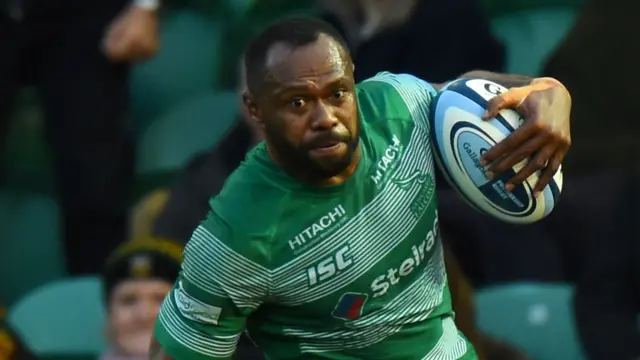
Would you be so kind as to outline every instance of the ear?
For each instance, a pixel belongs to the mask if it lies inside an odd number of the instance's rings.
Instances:
[[[247,90],[244,90],[242,96],[244,105],[252,120],[256,122],[261,128],[265,126],[263,122],[254,96]]]

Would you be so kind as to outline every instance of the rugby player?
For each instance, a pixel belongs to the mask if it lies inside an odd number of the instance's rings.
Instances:
[[[474,350],[454,324],[439,232],[434,177],[434,162],[430,148],[428,119],[429,106],[440,87],[410,75],[385,72],[356,85],[352,60],[344,41],[329,25],[311,18],[297,17],[277,21],[251,41],[244,58],[248,89],[244,96],[245,106],[265,134],[265,140],[248,154],[245,162],[231,175],[220,194],[210,201],[211,211],[192,236],[185,249],[181,276],[164,302],[156,324],[150,359],[231,359],[238,339],[245,330],[269,359],[349,359],[430,360],[477,359]],[[569,118],[571,99],[565,87],[554,79],[495,74],[477,71],[463,76],[490,79],[511,89],[491,102],[485,118],[492,118],[501,108],[519,108],[526,123],[482,158],[496,174],[529,157],[532,161],[509,181],[514,185],[540,169],[543,174],[535,189],[541,190],[558,168],[570,144]]]

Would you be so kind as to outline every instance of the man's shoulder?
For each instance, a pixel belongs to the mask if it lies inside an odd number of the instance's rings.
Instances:
[[[414,122],[425,123],[431,102],[438,93],[430,83],[409,74],[396,74],[388,72],[381,72],[375,76],[365,80],[357,85],[359,105],[364,119],[370,122],[370,119],[383,120],[406,120]]]
[[[370,78],[364,80],[357,85],[358,89],[366,92],[375,93],[396,92],[402,95],[406,95],[410,93],[417,92],[422,94],[427,93],[430,95],[434,95],[438,92],[430,83],[411,74],[399,74],[383,71]]]
[[[267,172],[249,155],[246,161],[230,175],[220,193],[210,200],[210,217],[215,217],[216,221],[206,220],[203,225],[207,224],[212,228],[222,227],[226,233],[229,241],[244,243],[249,240],[263,239],[260,241],[267,241],[274,230],[279,214],[279,202],[287,195],[287,191],[274,182]]]

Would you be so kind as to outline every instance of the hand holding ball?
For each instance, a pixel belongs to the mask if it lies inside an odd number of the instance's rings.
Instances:
[[[432,104],[430,120],[432,144],[436,159],[448,180],[467,202],[477,209],[498,219],[512,223],[530,223],[540,220],[550,213],[558,201],[562,186],[562,169],[548,173],[549,181],[537,195],[534,190],[545,169],[531,163],[520,150],[505,154],[488,165],[482,163],[483,156],[522,126],[525,121],[515,110],[507,109],[502,110],[488,121],[483,120],[489,101],[498,95],[505,93],[507,89],[490,81],[478,79],[461,79],[451,83],[440,92]],[[515,165],[494,174],[490,170],[491,166],[504,166],[505,162],[499,163],[505,159],[511,162],[518,161]],[[514,148],[518,139],[510,139],[511,144],[505,143],[500,153]],[[551,153],[552,161],[556,162],[564,157],[566,150],[560,154]],[[540,146],[544,149],[550,148],[549,142],[541,141]],[[516,174],[522,178],[512,182]],[[539,169],[531,169],[535,165]]]

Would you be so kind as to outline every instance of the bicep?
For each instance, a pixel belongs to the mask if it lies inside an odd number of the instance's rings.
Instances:
[[[266,296],[268,283],[266,270],[220,239],[228,233],[211,230],[206,226],[212,219],[208,220],[196,230],[185,249],[181,275],[163,303],[155,326],[155,338],[167,354],[176,359],[230,359],[236,348],[237,341],[245,329],[247,317],[258,308]]]

